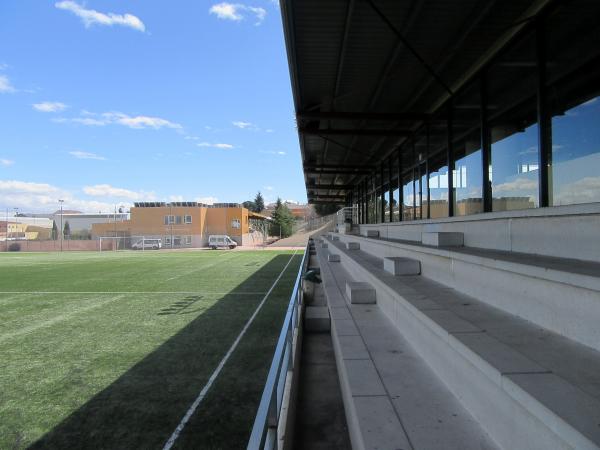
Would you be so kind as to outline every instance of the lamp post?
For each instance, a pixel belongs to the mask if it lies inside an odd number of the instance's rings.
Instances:
[[[8,251],[8,206],[6,209],[6,220],[5,225],[6,223],[5,241],[5,250]]]
[[[63,205],[64,201],[63,199],[59,199],[60,207],[60,250],[62,253],[63,249],[64,230],[63,227]]]
[[[18,214],[18,207],[15,207],[13,208],[15,212],[14,213],[14,217],[15,229],[18,229],[18,227],[16,227]],[[17,240],[19,240],[18,233],[17,235]]]

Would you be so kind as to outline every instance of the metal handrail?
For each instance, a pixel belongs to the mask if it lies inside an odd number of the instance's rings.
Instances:
[[[301,280],[309,259],[309,250],[307,245],[298,273],[290,299],[271,365],[248,443],[247,450],[275,449],[284,390],[289,370],[293,370],[294,362],[295,346],[293,341],[294,332],[299,325],[299,314],[302,303],[302,297]]]

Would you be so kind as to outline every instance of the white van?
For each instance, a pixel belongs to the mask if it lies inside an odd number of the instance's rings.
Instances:
[[[227,247],[233,249],[237,247],[237,243],[228,236],[226,235],[210,235],[208,239],[208,246],[214,250],[220,247]]]
[[[135,250],[139,250],[152,249],[157,250],[161,248],[162,248],[162,244],[161,239],[142,239],[132,244],[132,249]]]

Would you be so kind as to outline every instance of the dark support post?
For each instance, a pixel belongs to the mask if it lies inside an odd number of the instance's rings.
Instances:
[[[399,221],[404,221],[403,214],[403,204],[404,200],[403,185],[402,177],[403,173],[402,160],[402,152],[400,148],[398,150],[398,189],[399,187],[398,201]]]
[[[544,21],[538,20],[536,24],[536,39],[537,61],[538,76],[537,83],[537,113],[539,136],[539,207],[546,207],[552,205],[552,186],[550,173],[552,164],[552,129],[551,114],[548,105],[546,83],[546,47],[544,27]]]
[[[389,200],[389,222],[393,222],[393,208],[394,198],[392,182],[392,164],[393,166],[391,154],[387,159],[388,167],[388,178]]]
[[[480,78],[480,121],[482,157],[482,186],[483,208],[484,213],[493,211],[492,194],[492,189],[490,179],[490,174],[489,170],[491,165],[491,133],[488,122],[488,116],[487,77],[485,71]]]
[[[426,176],[426,182],[427,204],[427,219],[431,219],[431,207],[430,184],[430,166],[429,162],[430,144],[430,131],[429,122],[426,125],[426,154],[425,158]]]
[[[453,147],[452,112],[452,99],[450,99],[448,103],[447,137],[447,154],[448,176],[448,217],[454,217],[454,200],[455,196],[454,187],[454,172],[455,164],[454,166]]]
[[[417,195],[416,188],[415,163],[416,162],[415,151],[415,140],[413,137],[411,141],[412,151],[412,182],[413,190],[412,188],[413,196],[413,220],[417,220],[416,207],[416,199]]]
[[[380,185],[381,183],[380,191],[381,195],[380,206],[380,219],[381,223],[385,223],[385,191],[384,186],[385,188],[384,179],[384,167],[383,160],[380,165]]]

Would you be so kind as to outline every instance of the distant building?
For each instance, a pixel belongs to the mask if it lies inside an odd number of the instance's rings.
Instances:
[[[250,217],[254,221],[259,221],[267,218],[258,214],[251,213],[245,208],[237,204],[219,204],[209,205],[193,202],[143,202],[136,204],[130,211],[130,218],[126,220],[118,220],[107,223],[96,223],[92,225],[92,237],[129,237],[160,238],[164,247],[201,247],[207,245],[209,235],[221,234],[228,235],[240,245],[251,245],[262,242],[258,226],[250,227]]]

